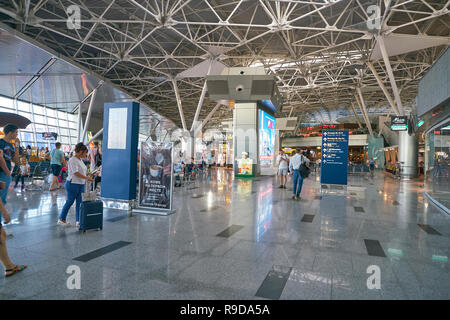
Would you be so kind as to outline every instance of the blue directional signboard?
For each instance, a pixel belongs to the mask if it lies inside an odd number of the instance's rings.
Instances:
[[[321,173],[321,184],[328,184],[347,185],[348,150],[348,142],[349,138],[348,131],[327,130],[322,132],[322,140]]]

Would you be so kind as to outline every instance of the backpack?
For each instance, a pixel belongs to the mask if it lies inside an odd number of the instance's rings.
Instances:
[[[300,172],[300,176],[301,174],[302,178],[306,178],[308,177],[310,173],[310,169],[306,166],[306,161],[302,161],[301,165],[300,166],[299,170]],[[302,154],[302,160],[304,156]]]

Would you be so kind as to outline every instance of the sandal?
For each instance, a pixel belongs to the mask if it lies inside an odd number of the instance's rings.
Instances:
[[[14,274],[22,271],[28,267],[25,265],[16,265],[13,269],[9,269],[5,270],[5,277],[8,277],[14,275]],[[8,275],[8,272],[12,272],[10,273]]]

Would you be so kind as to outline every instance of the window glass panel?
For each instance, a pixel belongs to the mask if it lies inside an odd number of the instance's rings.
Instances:
[[[47,127],[44,125],[35,124],[35,128],[36,132],[47,132]]]
[[[69,114],[68,112],[67,117],[68,115],[68,120],[70,121],[77,122],[78,120],[78,116],[73,114]]]
[[[62,128],[61,126],[60,131],[61,135],[63,135],[68,136],[69,134],[69,130],[65,128]]]
[[[15,114],[15,110],[10,109],[6,108],[0,107],[0,112],[14,112]]]
[[[60,119],[67,119],[67,113],[61,111],[57,111],[58,117]]]
[[[46,112],[48,117],[57,117],[57,112],[55,110],[48,108],[46,108]]]
[[[15,109],[14,106],[14,102],[13,100],[6,97],[1,97],[0,95],[0,105],[7,108],[11,109]]]
[[[19,111],[18,114],[25,117],[31,121],[32,119],[32,115],[29,113]]]
[[[30,112],[31,111],[30,108],[30,104],[25,102],[19,101],[17,101],[18,109],[18,110]]]
[[[34,122],[36,123],[45,124],[45,118],[44,116],[36,115],[34,117]]]
[[[33,138],[33,133],[31,132],[29,132],[21,130],[21,141],[31,141],[35,140]]]
[[[33,110],[35,114],[45,115],[44,110],[44,108],[36,105],[33,105]]]
[[[53,118],[47,118],[48,124],[49,125],[57,126],[58,124],[57,119]]]
[[[77,123],[73,122],[69,122],[69,127],[73,129],[77,129]]]
[[[39,142],[41,143],[37,143],[37,146],[40,151],[43,147],[44,150],[47,146],[48,147],[47,143]]]
[[[63,120],[59,120],[59,126],[62,127],[67,128],[68,126],[68,121]]]
[[[65,136],[60,136],[60,142],[63,144],[67,144],[71,143],[69,141],[69,137]]]

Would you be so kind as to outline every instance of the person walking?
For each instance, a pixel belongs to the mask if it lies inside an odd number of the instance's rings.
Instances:
[[[60,176],[62,168],[65,164],[64,151],[60,150],[61,146],[61,142],[57,142],[55,145],[55,149],[52,150],[50,154],[51,158],[50,162],[53,178],[52,182],[50,186],[49,191],[53,191],[60,188],[60,184],[58,178]]]
[[[82,159],[86,157],[88,150],[86,146],[82,143],[78,143],[75,148],[75,155],[68,160],[68,176],[65,184],[65,188],[67,192],[67,199],[60,214],[57,224],[63,226],[71,226],[66,220],[70,208],[76,200],[76,226],[79,227],[79,213],[82,200],[82,194],[85,188],[85,181],[93,182],[93,178],[89,175],[87,175],[87,168]]]
[[[283,150],[280,150],[280,154],[277,157],[276,161],[278,165],[278,174],[280,177],[280,187],[278,188],[282,188],[286,189],[287,176],[288,172],[289,164],[289,159],[287,155],[285,154]]]
[[[27,161],[26,157],[22,157],[21,160],[21,164],[19,168],[19,170],[16,177],[14,189],[18,187],[19,180],[21,180],[21,191],[24,191],[25,188],[24,177],[30,174],[30,166]]]
[[[372,179],[374,177],[374,173],[375,165],[373,157],[372,157],[369,162],[370,175]]]
[[[102,153],[100,148],[99,146],[99,142],[97,141],[94,142],[94,148],[88,152],[88,157],[90,164],[90,169],[91,173],[93,171],[100,166],[101,166],[102,157]]]
[[[5,182],[5,188],[0,191],[0,197],[4,205],[6,205],[8,192],[9,187],[12,180],[11,176],[12,170],[12,162],[19,164],[19,152],[20,140],[17,138],[18,134],[18,126],[11,124],[7,124],[3,130],[4,134],[4,138],[0,140],[0,149],[2,153],[2,157],[4,161],[0,161],[0,181]],[[14,146],[10,141],[14,141]]]
[[[5,271],[5,278],[13,275],[26,269],[28,267],[25,265],[15,265],[11,260],[8,254],[6,242],[7,235],[2,225],[2,222],[0,218],[0,260],[4,267]],[[5,207],[1,198],[0,199],[0,213],[3,220],[6,225],[11,221],[11,218]],[[0,190],[4,190],[6,184],[4,181],[0,181]],[[4,162],[3,158],[0,158],[0,162]]]
[[[296,149],[296,153],[291,159],[289,164],[289,168],[292,173],[293,171],[293,194],[292,198],[297,200],[301,199],[300,195],[301,193],[303,181],[303,177],[301,175],[300,170],[300,166],[304,163],[308,163],[310,162],[308,158],[301,154],[300,149]]]

